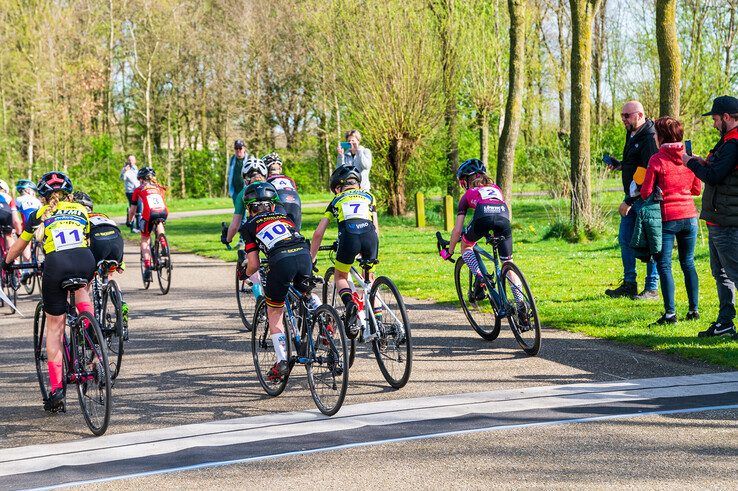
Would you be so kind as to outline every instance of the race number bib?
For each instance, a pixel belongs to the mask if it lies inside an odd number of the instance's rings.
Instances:
[[[342,209],[345,220],[354,219],[370,219],[371,215],[369,209],[369,203],[362,201],[358,201],[356,202],[342,203]]]
[[[100,216],[91,216],[89,217],[91,226],[95,226],[108,225],[117,226],[116,222],[109,218]]]
[[[277,190],[289,190],[294,191],[295,189],[292,183],[289,179],[282,178],[278,178],[271,181],[271,182]]]
[[[482,200],[497,200],[504,201],[503,197],[501,193],[498,189],[491,187],[484,187],[479,189],[479,193]]]
[[[292,234],[286,225],[281,222],[275,221],[266,226],[256,234],[259,241],[263,243],[267,250],[271,249],[275,244],[283,240],[290,238]]]
[[[155,194],[149,194],[147,197],[147,202],[150,209],[155,210],[161,210],[165,208],[164,200],[161,195]]]
[[[61,251],[82,246],[84,238],[84,233],[78,228],[59,228],[52,231],[52,236],[56,252],[57,251]]]

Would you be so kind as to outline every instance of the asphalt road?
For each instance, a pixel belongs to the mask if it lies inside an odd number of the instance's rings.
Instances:
[[[91,438],[74,399],[69,397],[67,414],[48,415],[41,408],[32,355],[32,314],[37,294],[18,303],[26,318],[0,313],[0,488],[13,488],[110,478],[180,468],[176,472],[135,477],[109,482],[112,487],[137,488],[144,486],[197,488],[301,485],[310,488],[425,488],[553,486],[735,487],[738,464],[738,428],[735,409],[700,410],[738,405],[737,377],[712,366],[678,360],[637,349],[547,329],[539,357],[526,357],[506,330],[496,342],[483,342],[468,326],[460,311],[408,299],[415,343],[415,361],[410,383],[399,392],[388,388],[367,349],[351,369],[349,393],[338,419],[323,421],[314,408],[303,373],[291,378],[286,393],[272,400],[263,393],[253,372],[248,335],[242,331],[233,293],[233,264],[186,254],[175,254],[172,289],[167,296],[141,288],[136,247],[127,247],[128,272],[118,277],[131,312],[131,337],[114,394],[114,411],[106,437]],[[227,427],[262,425],[267,420],[275,435],[246,446],[239,440],[198,441],[163,454],[131,444],[149,436],[186,433],[199,424],[221,424]],[[99,445],[96,458],[119,463],[114,466],[69,466],[34,474],[17,474],[17,455],[37,456],[45,446],[55,455],[63,454],[74,445]],[[277,439],[290,424],[290,418],[308,418],[300,438]],[[599,395],[573,402],[565,397],[554,405],[542,393],[570,393],[575,390]],[[526,403],[501,412],[500,400],[524,392]],[[718,374],[722,381],[701,377],[653,382],[630,382],[635,379],[692,376]],[[114,448],[117,440],[142,453],[134,461]],[[335,425],[341,423],[315,436],[313,424]],[[387,414],[383,421],[371,423],[365,418],[376,413]],[[411,410],[428,406],[424,423]],[[468,404],[487,403],[487,410],[469,410]],[[637,384],[658,385],[660,392],[650,392]],[[231,465],[199,468],[208,464],[240,461]],[[442,400],[459,406],[449,414]]]

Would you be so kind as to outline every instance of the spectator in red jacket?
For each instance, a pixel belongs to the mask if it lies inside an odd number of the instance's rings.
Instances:
[[[662,290],[665,312],[655,323],[660,324],[673,324],[677,322],[674,296],[675,288],[672,272],[672,253],[676,241],[680,265],[684,275],[689,304],[686,320],[695,320],[699,318],[698,307],[698,279],[694,262],[694,251],[698,229],[698,214],[693,198],[701,193],[701,182],[683,162],[684,146],[682,142],[683,134],[683,126],[678,120],[667,116],[654,121],[659,151],[650,158],[644,180],[640,192],[644,200],[658,187],[664,196],[661,203],[662,217],[662,251],[656,258],[657,266]]]

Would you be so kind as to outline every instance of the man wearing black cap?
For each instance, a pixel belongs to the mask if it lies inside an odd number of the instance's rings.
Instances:
[[[237,197],[244,186],[244,183],[241,174],[242,167],[246,156],[245,145],[243,141],[239,139],[234,142],[234,149],[235,155],[232,156],[229,162],[227,177],[228,187],[228,194],[234,201],[234,206]]]
[[[698,337],[731,336],[736,340],[735,317],[735,286],[738,282],[738,98],[727,96],[720,96],[715,99],[711,111],[702,116],[712,116],[715,128],[720,132],[721,138],[705,159],[685,154],[683,158],[687,166],[705,185],[702,200],[702,209],[700,217],[706,221],[709,234],[709,245],[711,270],[716,282],[720,306],[717,320],[706,330],[698,333]]]

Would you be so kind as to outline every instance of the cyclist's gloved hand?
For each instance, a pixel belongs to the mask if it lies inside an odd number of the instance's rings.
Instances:
[[[3,258],[0,263],[0,267],[5,271],[9,271],[10,267],[11,266],[7,263],[6,262],[4,258]]]
[[[220,239],[221,243],[225,245],[229,245],[230,243],[230,241],[228,241],[227,236],[223,235],[221,235]]]
[[[450,260],[452,256],[452,255],[447,248],[444,248],[439,250],[439,254],[442,259],[446,260]]]

